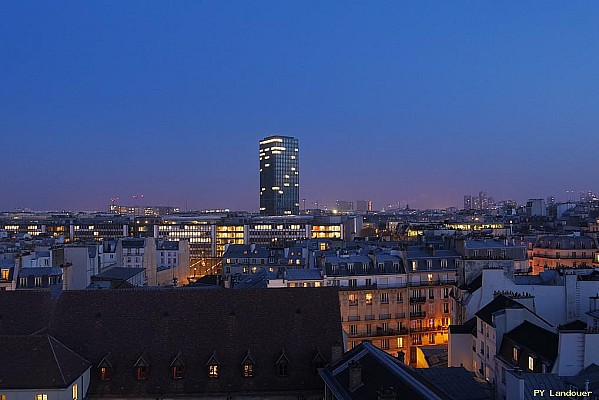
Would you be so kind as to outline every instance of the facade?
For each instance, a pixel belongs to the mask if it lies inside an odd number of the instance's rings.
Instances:
[[[539,237],[536,241],[533,248],[533,274],[537,274],[546,269],[551,269],[563,267],[580,268],[590,268],[593,263],[593,254],[597,249],[597,243],[595,239],[589,236],[565,235],[549,235]]]
[[[286,136],[269,136],[260,141],[260,152],[259,156],[260,166],[260,213],[264,215],[299,215],[299,147],[297,138]]]

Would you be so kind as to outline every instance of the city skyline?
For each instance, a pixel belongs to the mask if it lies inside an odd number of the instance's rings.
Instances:
[[[302,177],[300,199],[333,207],[335,200],[372,199],[376,209],[398,202],[416,208],[462,207],[464,195],[485,191],[498,200],[514,199],[521,204],[529,198],[553,196],[564,201],[581,191],[597,191],[592,150],[597,144],[599,78],[598,4],[472,4],[464,2],[437,6],[397,4],[369,5],[334,3],[281,4],[267,1],[258,3],[130,4],[64,4],[61,8],[41,2],[2,3],[3,71],[0,81],[4,94],[0,111],[4,172],[0,211],[27,208],[42,210],[105,210],[114,196],[126,205],[136,203],[131,196],[144,194],[143,204],[175,205],[187,209],[227,208],[259,211],[255,141],[270,134],[296,136],[302,144]]]

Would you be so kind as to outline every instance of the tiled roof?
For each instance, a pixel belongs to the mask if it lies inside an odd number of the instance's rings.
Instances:
[[[18,275],[21,277],[29,277],[27,276],[41,277],[45,275],[50,276],[61,276],[62,272],[61,268],[57,267],[32,267],[30,268],[22,268]]]
[[[40,336],[0,336],[0,378],[0,390],[5,389],[44,389],[67,388],[92,365],[87,361],[66,347],[50,335]]]
[[[308,390],[321,391],[322,382],[315,373],[312,362],[317,348],[330,361],[331,343],[343,340],[337,290],[326,288],[297,288],[288,290],[204,290],[198,289],[176,290],[66,291],[55,301],[43,298],[36,292],[25,293],[34,297],[22,296],[20,292],[0,292],[0,331],[29,334],[48,325],[48,333],[93,364],[88,396],[142,396],[158,397],[197,393],[212,394],[251,392],[298,393]],[[109,352],[115,370],[110,381],[100,381],[97,365]],[[169,367],[178,353],[185,361],[184,379],[173,380]],[[147,380],[136,381],[133,367],[142,353],[149,366]],[[218,379],[208,379],[206,363],[215,351],[221,365]],[[277,377],[275,363],[283,350],[290,363],[289,377]],[[249,349],[255,362],[253,378],[243,379],[241,363]]]

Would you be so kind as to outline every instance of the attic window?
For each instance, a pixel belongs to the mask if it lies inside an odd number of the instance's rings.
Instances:
[[[139,380],[147,380],[148,371],[148,367],[144,365],[138,365],[136,368],[136,379]]]
[[[512,358],[514,362],[518,362],[519,348],[516,346],[513,347]]]
[[[250,378],[254,376],[254,361],[251,356],[249,349],[242,363],[242,369],[243,377],[246,378]]]
[[[314,367],[314,373],[317,373],[319,368],[323,368],[326,364],[326,362],[324,358],[318,349],[317,348],[317,353],[312,362]]]
[[[280,356],[276,363],[277,371],[277,375],[280,377],[288,377],[289,375],[289,362],[283,350]]]
[[[103,381],[109,381],[112,377],[112,368],[105,366],[104,366],[100,368],[100,380]]]
[[[214,351],[211,356],[206,365],[207,366],[208,376],[211,379],[215,379],[219,377],[220,368],[219,367],[219,363],[216,357],[216,355]]]
[[[184,375],[185,369],[185,364],[184,364],[182,359],[181,358],[181,353],[179,353],[174,359],[171,364],[171,370],[173,379],[182,379]]]
[[[254,371],[253,367],[254,367],[253,363],[249,362],[247,362],[243,364],[243,375],[245,378],[249,378],[254,376]]]
[[[148,378],[148,372],[149,366],[147,362],[142,358],[144,357],[140,357],[134,366],[135,368],[135,373],[136,379],[140,381],[143,380],[147,380]]]
[[[98,366],[98,368],[100,372],[99,376],[101,381],[107,381],[111,380],[113,372],[113,370],[112,366],[108,360],[106,359],[110,357],[110,353],[108,356],[104,357],[101,361]]]

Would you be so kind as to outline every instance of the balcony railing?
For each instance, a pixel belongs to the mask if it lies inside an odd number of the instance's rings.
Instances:
[[[435,279],[433,280],[424,281],[416,282],[410,282],[409,285],[411,287],[430,286],[449,285],[455,285],[458,281],[454,279],[449,279],[443,280]]]
[[[378,329],[374,332],[349,333],[348,336],[353,338],[362,337],[371,337],[392,336],[405,335],[409,334],[409,330],[407,328],[403,328],[400,330],[390,329],[386,330]]]
[[[395,318],[398,319],[406,318],[406,314],[404,313],[395,313]]]
[[[387,313],[383,314],[379,314],[379,320],[384,320],[391,319],[391,314]]]
[[[410,299],[410,303],[425,303],[426,301],[426,297],[411,297]]]
[[[361,320],[360,316],[349,316],[348,319],[348,321],[352,322],[353,321],[359,321]]]
[[[368,320],[374,320],[375,318],[375,316],[373,315],[365,315],[365,318],[363,319]]]
[[[424,311],[419,311],[415,312],[410,312],[410,317],[415,318],[422,318],[426,317],[426,312]]]
[[[446,330],[449,328],[442,326],[438,325],[438,326],[431,327],[427,326],[419,327],[414,327],[410,328],[410,332],[412,333],[417,332],[426,332],[441,331]]]

